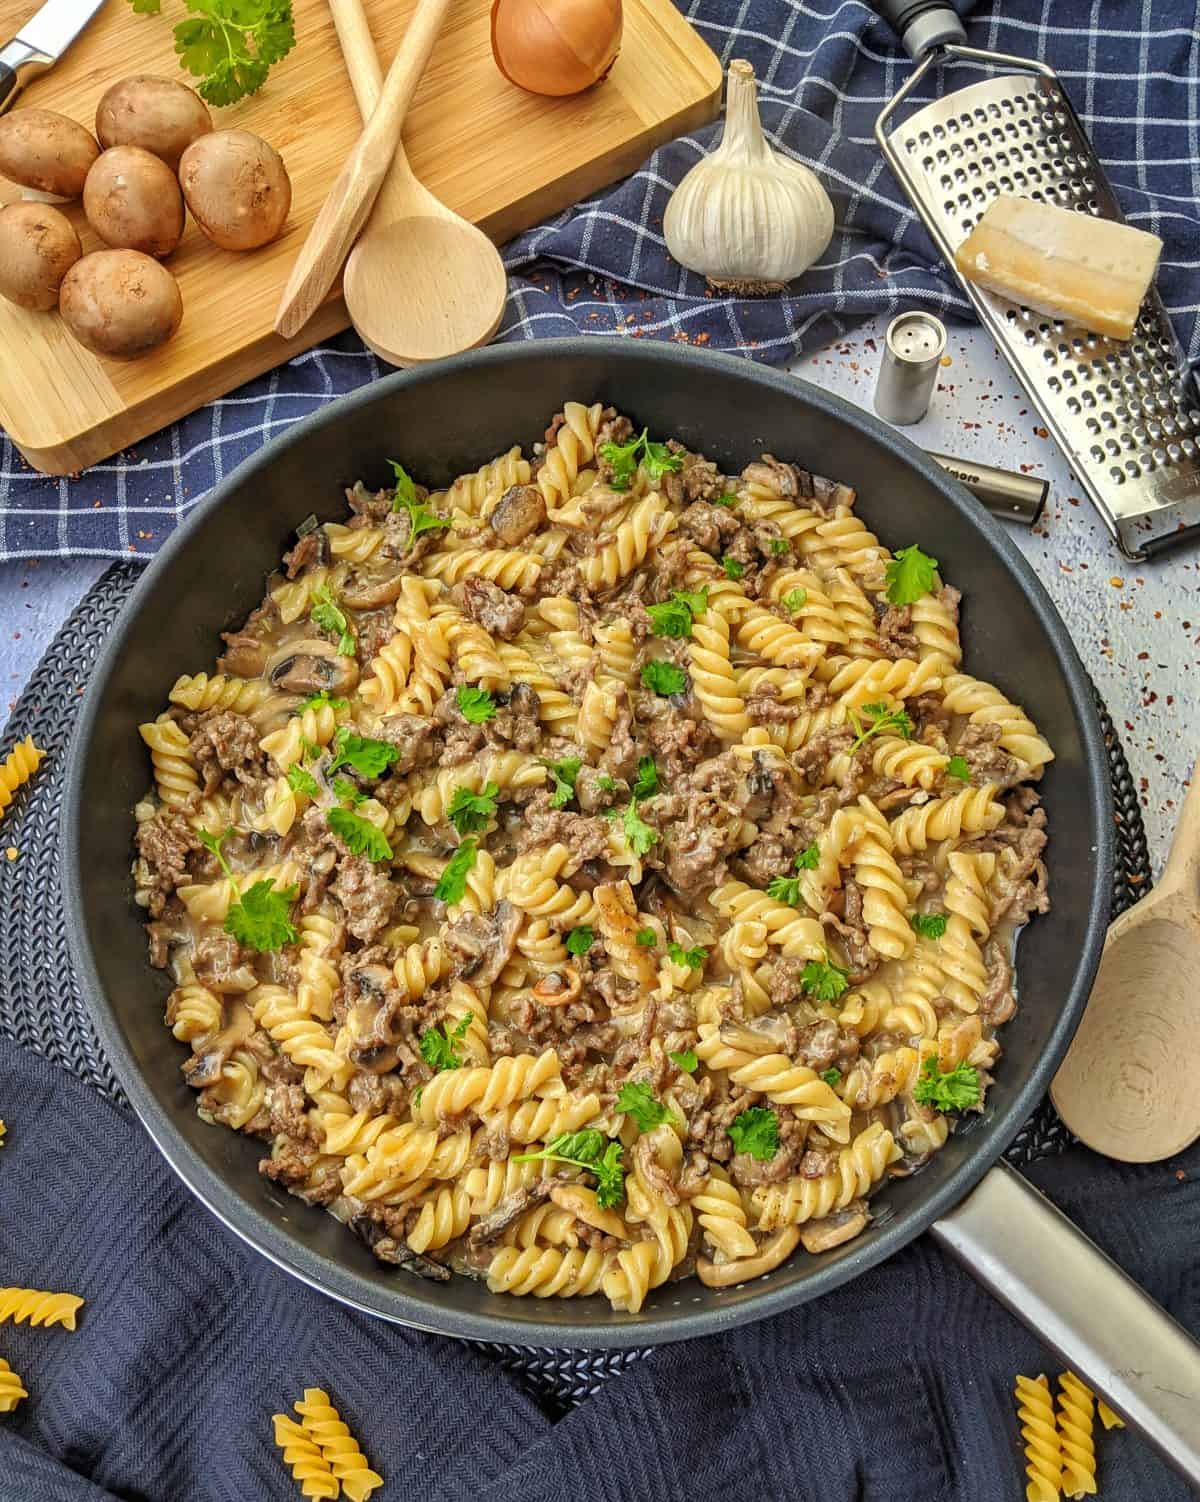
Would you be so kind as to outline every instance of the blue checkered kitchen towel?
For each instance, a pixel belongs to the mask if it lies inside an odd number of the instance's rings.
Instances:
[[[669,193],[720,131],[715,125],[660,148],[634,177],[517,238],[505,249],[511,292],[499,340],[582,334],[689,341],[777,363],[836,338],[859,318],[920,305],[952,318],[969,316],[967,304],[878,156],[872,134],[875,117],[911,67],[889,29],[859,0],[676,0],[723,61],[749,58],[759,78],[765,123],[777,145],[818,172],[835,202],[838,229],[827,254],[785,297],[760,300],[717,299],[667,256],[659,230]],[[1162,236],[1166,245],[1158,284],[1191,361],[1200,356],[1200,6],[1190,0],[959,0],[973,44],[1039,58],[1055,67],[1088,127],[1130,221]],[[378,378],[385,369],[348,333],[204,408],[143,444],[68,481],[34,475],[6,439],[0,452],[0,557],[152,555],[198,498],[262,443],[330,398]]]

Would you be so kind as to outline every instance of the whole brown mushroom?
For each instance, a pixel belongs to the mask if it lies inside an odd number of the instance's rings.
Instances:
[[[0,208],[0,295],[26,309],[46,311],[58,304],[60,284],[67,272],[83,253],[79,239],[70,221],[58,210],[44,203],[20,202]]]
[[[132,249],[157,258],[164,258],[176,248],[184,230],[185,216],[182,194],[174,174],[162,159],[138,146],[123,145],[104,150],[88,173],[83,192],[83,207],[87,219],[100,238],[111,247]]]
[[[0,174],[23,187],[65,199],[78,197],[82,191],[87,174],[99,154],[99,148],[95,140],[85,128],[63,115],[43,109],[21,108],[0,118]]]
[[[70,332],[85,348],[102,357],[117,360],[132,360],[162,345],[176,332],[182,317],[182,300],[176,279],[158,261],[138,251],[114,249],[85,254],[68,272],[60,288],[59,310]]]
[[[96,135],[104,148],[122,145],[138,146],[162,159],[176,173],[182,154],[193,141],[212,130],[212,118],[204,102],[194,90],[177,81],[151,75],[136,75],[114,84],[101,97],[96,114]]]
[[[203,233],[220,247],[230,250],[250,250],[266,244],[279,237],[291,205],[291,184],[281,156],[266,142],[249,131],[230,129],[211,132],[190,144],[180,162],[179,177],[187,205]]]

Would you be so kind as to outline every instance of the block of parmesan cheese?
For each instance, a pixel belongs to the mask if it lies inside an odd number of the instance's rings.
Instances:
[[[956,253],[956,267],[964,278],[1035,310],[1075,322],[1092,331],[1122,340],[1130,338],[1143,300],[1153,280],[1162,247],[1160,238],[1127,225],[1010,195],[996,197]]]

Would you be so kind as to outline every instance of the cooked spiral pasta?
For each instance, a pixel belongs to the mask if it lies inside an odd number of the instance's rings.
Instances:
[[[1029,1479],[1026,1491],[1027,1502],[1057,1502],[1062,1478],[1062,1457],[1049,1384],[1044,1374],[1033,1379],[1019,1374],[1016,1379],[1014,1393],[1027,1462],[1026,1473]]]
[[[200,796],[200,785],[198,773],[190,758],[188,737],[177,723],[164,714],[154,721],[139,726],[139,735],[150,750],[156,790],[162,803],[175,810],[185,810]],[[13,792],[36,769],[37,761],[31,762],[23,742],[10,755],[0,771],[0,797],[6,805]]]
[[[83,1298],[72,1294],[35,1290],[13,1287],[2,1287],[0,1291],[0,1323],[8,1322],[46,1327],[60,1325],[69,1330],[76,1330],[76,1314],[85,1302]]]
[[[432,493],[396,459],[393,488],[350,487],[348,516],[304,526],[245,625],[223,632],[223,655],[172,685],[166,712],[142,725],[152,789],[135,807],[134,900],[148,915],[151,963],[168,969],[166,1021],[190,1053],[182,1067],[203,1121],[259,1138],[259,1169],[275,1185],[342,1218],[396,1275],[485,1272],[495,1294],[604,1296],[621,1312],[641,1312],[691,1272],[715,1289],[767,1275],[794,1253],[822,1256],[869,1225],[876,1188],[922,1165],[985,1099],[1017,993],[1008,937],[1046,905],[1045,818],[1034,783],[1052,753],[1025,711],[964,666],[957,593],[931,566],[896,568],[847,487],[766,453],[736,474],[608,407],[575,401],[554,418],[526,459],[515,445]],[[353,1487],[287,1420],[280,1435],[315,1496]],[[951,1072],[962,1094],[930,1088]]]
[[[20,1377],[15,1373],[4,1359],[0,1357],[0,1413],[13,1412],[20,1402],[29,1395]]]

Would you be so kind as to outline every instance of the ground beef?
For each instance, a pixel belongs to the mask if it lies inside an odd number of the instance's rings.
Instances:
[[[460,765],[473,757],[485,746],[501,749],[544,750],[542,731],[539,723],[540,697],[529,684],[517,683],[510,690],[494,692],[495,713],[484,724],[474,724],[466,720],[457,702],[457,690],[449,689],[435,704],[433,714],[436,725],[446,733],[438,763],[444,766]]]
[[[454,592],[466,614],[491,634],[510,641],[518,634],[524,624],[525,606],[522,601],[484,578],[468,577]]]
[[[582,766],[577,776],[575,786],[575,798],[581,810],[586,813],[595,813],[627,799],[628,789],[624,780],[613,779],[612,775],[587,766]]]
[[[719,744],[690,693],[673,699],[640,697],[635,709],[638,733],[669,783],[680,780],[716,749]]]
[[[855,881],[847,880],[838,895],[841,913],[832,904],[819,916],[822,924],[835,930],[838,934],[850,968],[848,978],[850,985],[858,985],[868,979],[879,967],[882,958],[870,947],[867,928],[863,920],[863,893]]]
[[[578,865],[607,857],[611,827],[608,820],[551,808],[551,793],[542,790],[525,807],[517,842],[517,851],[524,853],[530,850],[561,843],[568,848]]]
[[[315,1205],[328,1205],[342,1193],[342,1183],[339,1175],[332,1166],[319,1165],[322,1154],[317,1146],[293,1142],[287,1137],[275,1144],[272,1155],[259,1162],[259,1173],[287,1188],[290,1192],[306,1202]],[[316,1169],[316,1178],[308,1182]]]
[[[394,492],[388,489],[382,489],[374,493],[368,492],[364,484],[360,481],[353,486],[346,489],[345,494],[349,508],[356,516],[377,524],[382,523],[392,511]]]
[[[747,465],[742,473],[742,480],[748,484],[757,484],[776,491],[787,500],[811,502],[815,495],[813,476],[801,467],[779,461],[769,454],[764,453],[760,460]]]
[[[259,750],[260,733],[249,717],[224,709],[205,713],[200,727],[189,741],[188,753],[202,775],[204,795],[210,795],[221,785],[226,773],[232,772],[240,782],[254,785],[260,781],[265,771],[265,758]]]
[[[966,760],[971,770],[971,783],[975,786],[991,784],[1003,789],[1012,788],[1024,775],[1022,764],[998,745],[1002,730],[997,724],[967,724],[954,747],[954,751]]]
[[[757,685],[745,698],[746,713],[755,724],[787,723],[806,712],[803,704],[794,700],[786,704],[781,702],[781,692],[777,685],[769,681]]]
[[[283,558],[284,572],[290,581],[316,564],[328,562],[328,548],[327,535],[323,528],[314,528],[305,534]]]
[[[920,644],[912,629],[912,615],[911,606],[891,606],[881,599],[876,601],[876,609],[879,616],[876,644],[880,652],[890,660],[917,659],[920,651]]]
[[[585,1001],[578,1001],[565,1006],[548,1007],[540,1005],[527,993],[511,1003],[510,1016],[513,1027],[523,1035],[530,1051],[540,1053],[552,1047],[560,1059],[562,1076],[569,1089],[576,1086],[587,1063],[590,1042],[585,1028],[596,1019],[595,1007]]]
[[[855,739],[853,731],[846,728],[830,728],[819,732],[791,756],[791,763],[809,784],[816,784],[832,759],[848,749]]]
[[[804,1152],[800,1159],[798,1170],[799,1176],[806,1179],[817,1179],[835,1172],[838,1167],[838,1158],[835,1152],[825,1149],[812,1149]]]
[[[374,1115],[389,1113],[401,1119],[407,1108],[410,1093],[403,1081],[394,1075],[381,1075],[359,1073],[352,1077],[346,1091],[348,1101],[354,1111],[365,1110]]]
[[[634,713],[630,697],[625,687],[618,684],[611,689],[616,708],[609,742],[600,759],[601,769],[609,775],[630,781],[636,774],[640,750],[633,733]]]
[[[383,719],[374,733],[377,738],[386,740],[398,748],[398,758],[389,768],[390,777],[399,778],[436,759],[437,751],[436,726],[422,716],[400,714]]]
[[[678,528],[680,534],[694,542],[701,549],[715,556],[723,553],[726,541],[737,535],[742,523],[730,508],[709,503],[705,500],[695,500],[679,515]]]
[[[203,847],[184,816],[164,806],[150,819],[138,825],[135,840],[141,863],[137,876],[138,889],[147,894],[147,908],[153,918],[161,917],[166,903],[178,887],[188,880],[187,861],[190,854]]]
[[[985,945],[984,957],[987,967],[987,984],[980,1000],[980,1013],[992,1025],[997,1026],[1007,1021],[1016,1010],[1016,1001],[1013,992],[1013,968],[1009,957],[1007,945],[993,938]]]
[[[347,854],[338,866],[329,890],[340,904],[347,929],[357,939],[369,944],[390,923],[399,895],[387,872],[376,867],[367,857]]]
[[[212,928],[204,931],[196,941],[190,955],[197,980],[209,989],[221,993],[245,992],[254,986],[257,979],[254,967],[256,952],[240,943],[231,935],[219,929]]]

